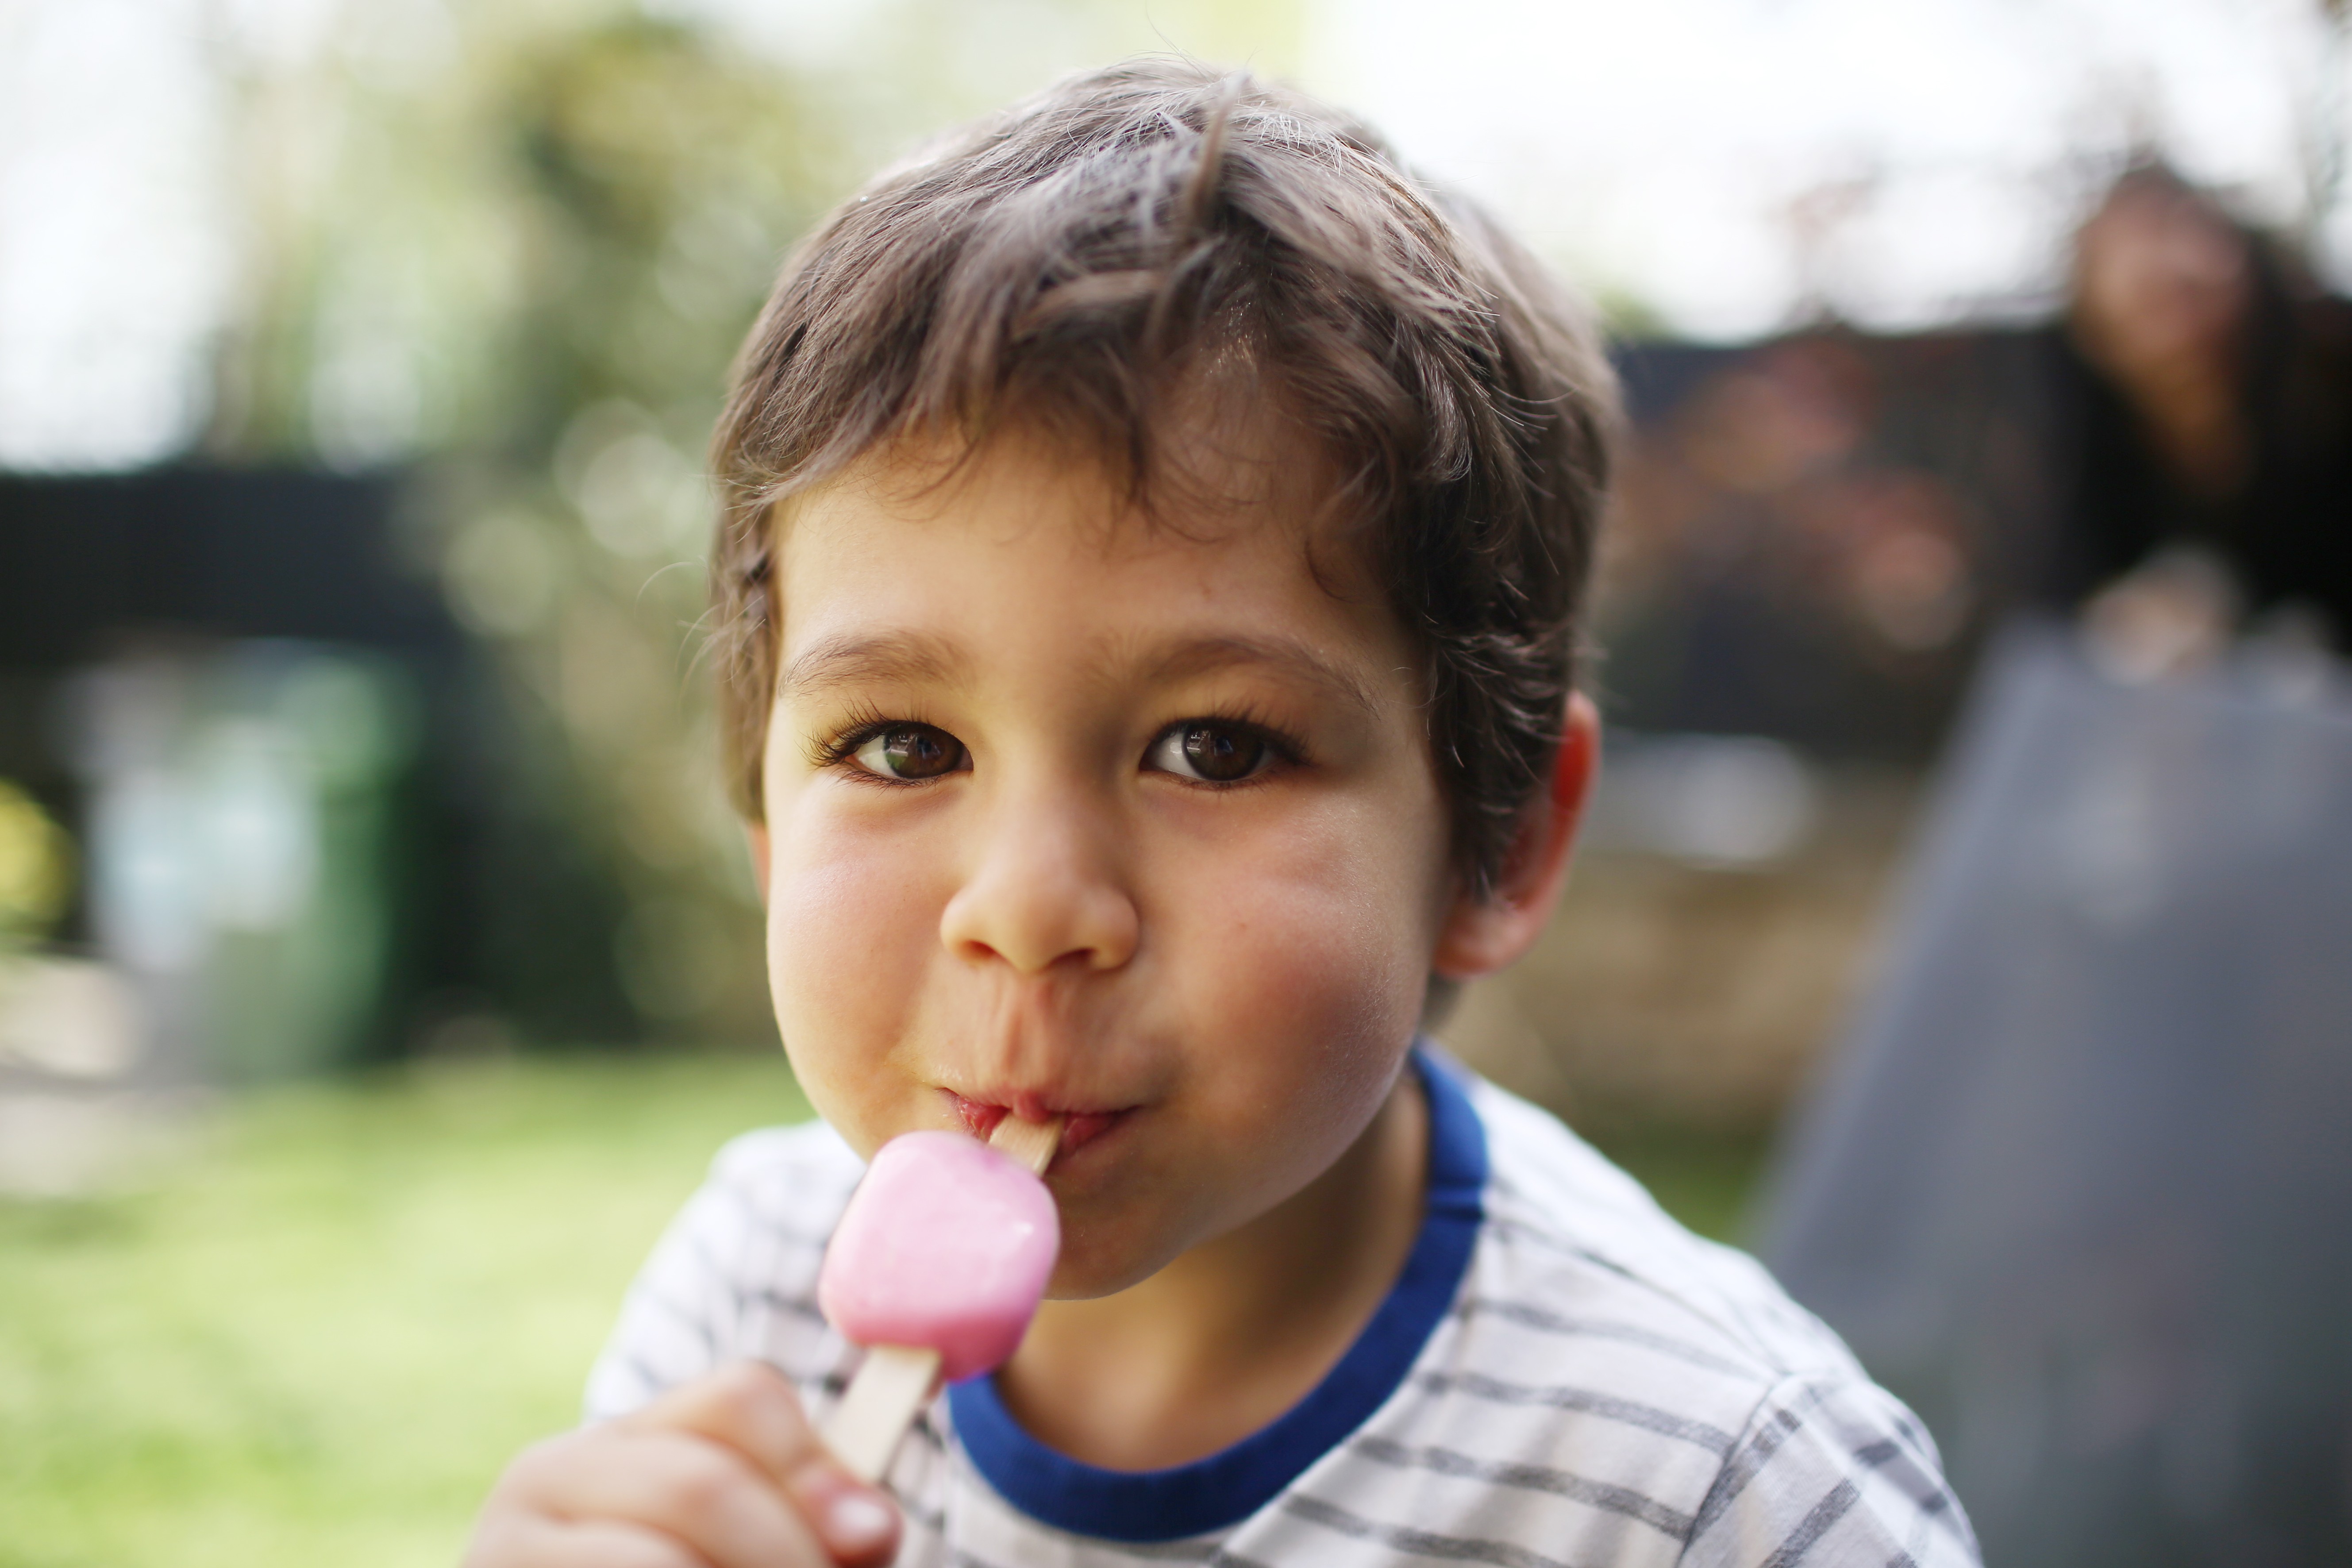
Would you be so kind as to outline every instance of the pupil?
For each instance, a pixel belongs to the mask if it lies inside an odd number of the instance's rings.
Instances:
[[[1187,731],[1182,742],[1188,762],[1202,777],[1219,782],[1232,782],[1246,777],[1255,770],[1265,750],[1263,741],[1231,730],[1197,726]]]
[[[936,733],[925,730],[902,729],[892,731],[885,741],[884,751],[893,773],[901,777],[931,777],[948,771],[953,764],[953,756]]]

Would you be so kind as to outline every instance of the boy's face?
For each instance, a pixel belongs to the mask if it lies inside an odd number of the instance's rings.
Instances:
[[[1306,552],[1299,464],[1252,507],[1154,529],[1123,513],[1098,473],[1039,445],[1007,437],[947,485],[911,458],[882,457],[794,503],[780,537],[780,681],[763,761],[768,953],[779,1027],[798,1076],[816,1106],[863,1154],[909,1129],[986,1127],[1003,1107],[1072,1116],[1052,1175],[1066,1233],[1055,1296],[1109,1293],[1275,1206],[1334,1163],[1385,1101],[1415,1031],[1441,931],[1457,904],[1445,810],[1426,750],[1415,651],[1368,584],[1318,581]]]

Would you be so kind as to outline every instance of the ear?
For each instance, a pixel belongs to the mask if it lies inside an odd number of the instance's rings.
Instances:
[[[763,822],[749,822],[745,826],[755,884],[762,907],[767,901],[770,883],[771,863],[771,841],[769,832]]]
[[[1458,893],[1445,918],[1433,959],[1433,972],[1447,981],[1467,981],[1502,970],[1531,949],[1548,923],[1564,889],[1575,837],[1599,763],[1600,726],[1596,710],[1582,693],[1570,698],[1562,737],[1547,790],[1532,807],[1493,889],[1485,899],[1466,890]]]

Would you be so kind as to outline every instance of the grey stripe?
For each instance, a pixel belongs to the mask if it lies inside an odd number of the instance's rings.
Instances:
[[[652,1397],[670,1387],[671,1381],[657,1373],[634,1352],[625,1352],[620,1359],[624,1370],[638,1381],[641,1402],[649,1402]]]
[[[1777,1308],[1767,1302],[1767,1317],[1761,1324],[1752,1313],[1758,1304],[1740,1292],[1727,1290],[1710,1292],[1707,1299],[1713,1308],[1729,1315],[1738,1330],[1746,1335],[1747,1346],[1769,1365],[1777,1375],[1786,1377],[1794,1370],[1783,1361],[1770,1354],[1769,1347],[1776,1342],[1773,1331],[1787,1331],[1793,1326]]]
[[[1954,1499],[1932,1473],[1916,1462],[1901,1446],[1889,1438],[1854,1451],[1854,1458],[1870,1469],[1883,1469],[1887,1479],[1922,1515],[1942,1519],[1946,1528],[1958,1533]]]
[[[1448,1449],[1431,1446],[1414,1449],[1387,1439],[1366,1436],[1351,1446],[1354,1451],[1385,1463],[1521,1489],[1543,1491],[1639,1521],[1680,1542],[1688,1540],[1694,1524],[1692,1518],[1635,1490],[1558,1469],[1534,1465],[1485,1461]]]
[[[1859,1501],[1859,1490],[1850,1479],[1843,1480],[1808,1513],[1787,1540],[1759,1564],[1758,1568],[1789,1568],[1801,1561],[1824,1534]]]
[[[1638,1287],[1687,1314],[1698,1310],[1692,1300],[1614,1259],[1526,1220],[1494,1215],[1488,1219],[1489,1231],[1531,1241],[1557,1254],[1573,1258]],[[1749,1341],[1741,1347],[1754,1354],[1775,1379],[1789,1375],[1790,1368],[1771,1351],[1772,1337],[1759,1332],[1745,1306],[1728,1292],[1709,1292],[1706,1300],[1735,1321],[1733,1325]]]
[[[1920,1461],[1916,1453],[1895,1439],[1874,1436],[1875,1426],[1852,1419],[1843,1407],[1822,1398],[1820,1388],[1808,1389],[1808,1401],[1843,1441],[1852,1446],[1853,1458],[1867,1468],[1882,1471],[1885,1478],[1922,1516],[1936,1521],[1958,1542],[1973,1546],[1953,1497],[1937,1472]]]
[[[1496,1215],[1488,1216],[1488,1228],[1493,1232],[1534,1242],[1552,1252],[1591,1265],[1611,1274],[1643,1286],[1665,1299],[1680,1301],[1653,1282],[1637,1275],[1621,1264],[1583,1246],[1559,1236],[1549,1228],[1526,1220]]]
[[[733,1200],[753,1226],[770,1237],[804,1249],[820,1250],[828,1243],[829,1236],[813,1236],[794,1228],[792,1225],[770,1213],[748,1191],[730,1185],[718,1189]]]
[[[786,1294],[772,1289],[762,1289],[751,1294],[745,1299],[748,1304],[763,1307],[773,1312],[780,1312],[812,1322],[821,1327],[828,1326],[820,1310],[813,1303],[800,1297]]]
[[[639,1302],[652,1307],[677,1325],[685,1328],[700,1342],[706,1362],[715,1363],[719,1358],[719,1341],[711,1327],[684,1307],[669,1300],[648,1284],[640,1284],[637,1298]]]
[[[1727,1458],[1695,1515],[1693,1537],[1702,1534],[1766,1466],[1788,1437],[1800,1428],[1801,1422],[1790,1411],[1776,1408],[1769,1421],[1756,1431],[1740,1451]]]
[[[686,1237],[687,1247],[694,1260],[733,1304],[737,1314],[741,1314],[742,1296],[729,1270],[719,1260],[704,1237],[698,1233],[690,1232]]]
[[[1459,1392],[1497,1404],[1540,1405],[1591,1414],[1691,1443],[1720,1455],[1729,1456],[1737,1441],[1733,1435],[1717,1427],[1654,1407],[1590,1390],[1567,1386],[1533,1386],[1512,1384],[1474,1373],[1425,1373],[1414,1375],[1414,1383],[1434,1393]]]
[[[1489,1563],[1501,1568],[1570,1568],[1568,1564],[1508,1542],[1442,1535],[1368,1521],[1336,1506],[1305,1495],[1294,1495],[1285,1500],[1285,1510],[1354,1539],[1372,1541],[1396,1551],[1447,1561]]]
[[[1088,1544],[1099,1550],[1108,1550],[1139,1560],[1208,1563],[1215,1560],[1220,1549],[1216,1541],[1194,1539],[1166,1542],[1098,1542],[1089,1540]]]
[[[944,1540],[946,1533],[946,1516],[943,1509],[927,1510],[918,1508],[914,1501],[893,1490],[891,1495],[906,1519]]]
[[[948,1447],[948,1442],[933,1422],[929,1410],[920,1411],[908,1428],[909,1433],[921,1438],[927,1445],[944,1454]]]
[[[1580,1262],[1637,1287],[1685,1313],[1694,1313],[1694,1305],[1686,1297],[1622,1262],[1581,1243],[1559,1235],[1549,1227],[1526,1219],[1494,1215],[1487,1222],[1490,1231],[1533,1242],[1555,1255]],[[1748,1347],[1760,1352],[1761,1346]]]
[[[1463,1315],[1484,1313],[1545,1332],[1613,1340],[1643,1346],[1697,1366],[1750,1379],[1757,1378],[1758,1367],[1736,1363],[1692,1344],[1631,1325],[1570,1318],[1531,1304],[1474,1298],[1462,1305]]]

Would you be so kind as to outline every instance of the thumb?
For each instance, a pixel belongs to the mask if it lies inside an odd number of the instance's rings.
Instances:
[[[899,1531],[899,1511],[887,1493],[856,1479],[831,1454],[809,1423],[789,1380],[778,1370],[761,1362],[743,1361],[672,1390],[622,1424],[690,1431],[734,1449],[772,1480],[836,1562],[852,1568],[887,1562],[895,1549]]]
[[[784,1481],[785,1489],[795,1509],[815,1531],[829,1552],[846,1568],[861,1568],[888,1561],[897,1543],[900,1522],[898,1510],[887,1494],[856,1479],[835,1459],[822,1451],[795,1468]]]

